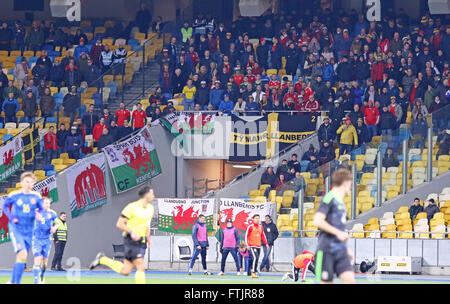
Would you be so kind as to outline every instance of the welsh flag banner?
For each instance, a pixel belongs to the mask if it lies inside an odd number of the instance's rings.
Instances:
[[[54,176],[50,176],[34,185],[33,190],[39,192],[43,198],[45,195],[51,199],[53,203],[58,201],[59,197],[58,196],[58,192],[56,180],[56,175],[52,175]]]
[[[1,160],[0,165],[0,182],[7,179],[23,166],[23,162],[22,157],[23,157],[22,150],[22,140],[20,136],[17,137],[8,142],[8,143],[0,148],[0,156]]]
[[[181,199],[173,198],[175,199],[166,198],[164,199],[158,199],[158,207],[159,211],[158,222],[158,230],[180,234],[192,234],[192,227],[200,214],[206,215],[206,223],[208,231],[213,231],[214,199]]]
[[[246,199],[242,199],[224,198],[220,199],[219,206],[219,224],[221,229],[225,229],[227,219],[232,219],[234,227],[237,229],[242,240],[244,238],[247,228],[252,222],[252,218],[255,214],[259,214],[262,222],[267,214],[272,216],[273,204],[269,202],[259,201],[253,201]]]
[[[211,134],[214,130],[215,112],[178,112],[178,120],[180,125],[184,132],[193,133]]]
[[[179,142],[182,147],[186,149],[185,145],[184,144],[184,130],[179,120],[177,115],[174,113],[170,113],[159,119],[159,123],[175,136]]]
[[[10,240],[9,234],[8,231],[8,223],[9,219],[7,217],[3,212],[3,205],[7,195],[4,195],[0,196],[0,244],[2,243],[9,242]]]
[[[66,169],[67,182],[68,186],[68,197],[72,199],[70,202],[70,206],[72,218],[78,217],[83,213],[101,206],[107,203],[105,179],[106,165],[103,153],[99,153],[89,157],[87,157]]]
[[[112,174],[117,193],[121,193],[141,185],[162,173],[160,164],[157,153],[149,128],[145,127],[134,136],[118,144],[109,145],[103,149]]]

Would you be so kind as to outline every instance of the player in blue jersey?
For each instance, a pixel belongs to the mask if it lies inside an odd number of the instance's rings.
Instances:
[[[28,252],[32,244],[33,229],[35,220],[40,221],[42,220],[43,203],[40,193],[33,191],[32,189],[37,179],[32,172],[24,172],[21,176],[20,180],[21,186],[21,190],[12,191],[5,200],[3,210],[9,220],[9,225],[8,223],[10,237],[12,242],[14,251],[16,254],[16,262],[13,267],[12,278],[10,283],[15,284],[20,284],[22,276],[26,266]]]
[[[34,257],[33,275],[35,284],[44,284],[44,275],[46,268],[51,245],[51,235],[57,231],[58,224],[54,222],[57,217],[57,214],[54,210],[50,209],[51,201],[48,197],[43,197],[43,208],[42,217],[41,221],[36,220],[33,233],[32,246]]]

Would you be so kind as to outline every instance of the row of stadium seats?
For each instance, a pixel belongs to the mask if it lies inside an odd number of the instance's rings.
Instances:
[[[426,209],[429,199],[433,198],[440,208],[440,212],[435,213],[432,218],[428,223],[427,212],[422,212],[418,213],[415,219],[411,220],[408,206],[403,206],[399,208],[395,214],[392,212],[386,212],[382,218],[370,218],[366,225],[359,224],[355,224],[352,230],[352,236],[356,238],[417,238],[426,239],[431,237],[433,239],[442,239],[448,236],[445,232],[450,233],[450,186],[443,189],[440,194],[435,193],[429,194],[425,202],[421,200],[420,204]],[[396,231],[405,233],[395,233]],[[436,233],[430,233],[431,232],[438,232]]]

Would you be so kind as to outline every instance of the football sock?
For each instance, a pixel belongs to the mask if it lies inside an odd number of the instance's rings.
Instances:
[[[119,261],[114,260],[107,257],[101,257],[100,260],[100,264],[108,267],[114,271],[118,273],[120,273],[123,267],[123,263]]]
[[[145,272],[143,271],[136,271],[135,276],[136,284],[145,284],[146,282],[145,276]]]
[[[18,284],[20,284],[23,273],[25,269],[26,265],[24,262],[16,262],[13,269],[13,275],[11,283]]]
[[[43,280],[45,271],[46,271],[46,266],[47,265],[43,264],[41,269],[41,273],[40,274],[41,280]]]
[[[41,270],[41,269],[40,265],[34,265],[33,268],[33,274],[34,282],[36,285],[39,281],[39,277]]]

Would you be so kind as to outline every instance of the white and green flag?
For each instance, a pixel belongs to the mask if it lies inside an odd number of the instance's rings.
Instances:
[[[41,193],[42,198],[43,197],[49,197],[52,201],[53,203],[58,201],[59,197],[58,196],[58,192],[56,180],[56,175],[52,175],[41,181],[36,183],[33,188],[33,190],[38,192]]]
[[[23,164],[22,141],[21,136],[16,136],[18,137],[14,138],[5,145],[0,148],[0,160],[1,158],[0,167],[0,182],[6,180],[12,175],[19,169],[21,168]]]
[[[108,146],[103,149],[113,177],[117,193],[125,192],[142,184],[157,176],[162,172],[157,153],[150,131],[148,127],[144,127],[142,130],[132,137],[124,141],[117,144],[113,144]]]
[[[166,198],[164,199],[158,199],[158,229],[161,231],[165,231],[180,234],[192,234],[192,227],[200,214],[203,214],[206,218],[206,223],[208,231],[213,231],[214,205],[214,199],[188,199]]]

